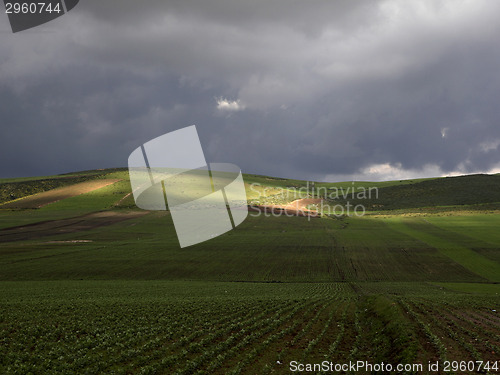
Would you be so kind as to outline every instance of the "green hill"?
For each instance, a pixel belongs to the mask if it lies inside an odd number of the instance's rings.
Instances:
[[[365,204],[369,207],[378,210],[388,210],[414,208],[444,206],[477,205],[492,204],[496,204],[500,203],[500,175],[492,175],[479,174],[473,175],[440,178],[407,184],[398,184],[379,187],[377,198],[373,194],[371,199],[350,199],[352,204]],[[345,203],[345,199],[339,198],[338,203]]]
[[[499,257],[496,248],[500,242],[497,232],[498,215],[478,210],[486,203],[495,204],[500,199],[497,187],[500,176],[475,175],[407,182],[403,181],[381,184],[378,190],[377,209],[397,214],[391,219],[379,219],[374,215],[361,217],[341,215],[319,219],[266,215],[254,212],[236,229],[214,239],[183,250],[179,249],[174,227],[169,212],[146,212],[135,207],[126,169],[90,171],[65,177],[18,182],[33,189],[47,181],[82,182],[18,200],[13,211],[9,202],[0,207],[0,242],[3,246],[1,262],[8,266],[0,275],[0,279],[33,279],[112,278],[288,282],[371,281],[500,281]],[[294,192],[281,200],[292,200],[311,191],[311,182],[247,175],[245,179],[249,193],[259,192],[261,202],[273,202],[289,191]],[[405,217],[405,213],[416,207],[437,206],[451,206],[461,204],[478,205],[477,215],[468,217],[466,235],[452,218],[445,216]],[[109,185],[73,196],[67,192],[92,181],[113,181]],[[33,210],[32,202],[39,203],[48,194],[50,198],[43,207]],[[319,185],[329,188],[350,187],[347,183]],[[368,204],[365,200],[354,199],[351,204]],[[253,189],[251,184],[259,184],[260,190]],[[11,182],[0,185],[10,189]]]
[[[124,171],[125,168],[117,169],[95,170],[64,174],[53,176],[30,177],[20,178],[0,179],[0,204],[26,197],[31,195],[49,191],[53,189],[59,188],[97,179],[102,179],[109,175],[119,171]]]

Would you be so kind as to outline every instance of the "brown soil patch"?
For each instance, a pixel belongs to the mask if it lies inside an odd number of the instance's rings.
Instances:
[[[323,199],[317,198],[305,198],[303,199],[299,199],[289,203],[286,205],[259,205],[249,206],[249,211],[257,211],[263,213],[269,213],[278,216],[282,215],[289,216],[314,217],[316,218],[320,217],[320,213],[315,210],[311,210],[307,209],[307,206],[316,204],[320,205]]]
[[[0,243],[30,240],[62,234],[74,233],[94,229],[100,227],[112,225],[119,222],[139,217],[148,214],[150,211],[135,211],[123,212],[106,211],[102,212],[96,212],[71,218],[47,221],[26,225],[8,228],[0,230]]]
[[[94,241],[92,240],[68,240],[66,241],[50,241],[44,242],[48,244],[67,243],[89,243]]]
[[[59,188],[22,198],[15,201],[5,203],[0,205],[0,209],[32,209],[39,208],[58,201],[93,191],[115,183],[122,180],[120,179],[103,179],[101,180],[93,180]]]
[[[323,200],[324,199],[318,198],[306,198],[302,199],[299,199],[292,202],[283,207],[286,209],[297,210],[308,211],[306,206],[313,205],[320,205]],[[318,212],[315,210],[308,210],[312,212]]]

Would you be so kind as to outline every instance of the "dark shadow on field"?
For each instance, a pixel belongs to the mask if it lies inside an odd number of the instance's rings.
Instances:
[[[67,218],[63,219],[46,221],[8,228],[0,230],[0,243],[38,239],[44,237],[54,236],[62,234],[72,233],[94,229],[100,227],[109,226],[127,220],[139,217],[148,214],[150,211],[129,211],[125,212],[107,211],[95,212],[71,218]]]

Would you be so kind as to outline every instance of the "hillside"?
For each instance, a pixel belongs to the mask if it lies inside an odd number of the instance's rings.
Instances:
[[[185,250],[179,250],[174,227],[168,211],[148,212],[135,208],[126,169],[89,171],[71,176],[72,181],[84,181],[0,205],[0,243],[4,244],[2,262],[10,266],[0,274],[0,279],[137,278],[242,281],[432,281],[500,281],[499,257],[496,248],[500,240],[497,233],[498,215],[479,210],[485,203],[496,204],[499,198],[497,183],[500,176],[477,175],[409,182],[405,181],[393,182],[379,188],[378,210],[395,209],[397,214],[409,207],[440,206],[463,204],[478,205],[478,215],[468,219],[467,225],[475,228],[464,235],[461,220],[441,216],[406,218],[397,215],[392,218],[382,219],[341,215],[316,219],[267,215],[254,212],[235,230]],[[299,196],[298,188],[308,186],[310,182],[249,175],[245,179],[249,193],[262,194],[258,199],[263,202],[275,202],[278,198],[292,200]],[[99,180],[107,185],[85,193],[77,189],[82,185]],[[24,186],[33,187],[49,179],[18,182]],[[322,185],[331,189],[347,183]],[[257,183],[270,185],[260,185],[261,191],[250,187]],[[109,268],[109,261],[122,266]],[[230,260],[231,267],[224,267],[226,258]],[[79,193],[73,196],[67,194],[72,189]],[[456,249],[458,255],[449,251],[450,247]],[[41,201],[46,203],[43,207],[37,206]],[[49,180],[58,182],[58,176]]]
[[[125,170],[125,168],[117,169],[95,170],[64,174],[53,176],[48,176],[17,178],[8,178],[0,179],[0,205],[11,201],[16,200],[32,195],[71,185],[103,178],[112,173]]]
[[[440,206],[477,205],[491,204],[496,205],[500,203],[500,175],[489,175],[481,174],[450,177],[402,180],[379,182],[351,182],[323,183],[248,174],[244,174],[249,202],[256,201],[263,203],[279,203],[288,202],[301,197],[326,197],[329,204],[339,204],[344,205],[348,202],[354,205],[361,204],[365,205],[368,210],[392,210]],[[85,171],[54,176],[30,178],[0,179],[0,210],[2,204],[40,193],[89,181],[118,178],[128,182],[129,178],[126,168]],[[357,198],[360,192],[370,189],[374,189],[370,197]],[[127,203],[133,203],[132,199]]]
[[[500,175],[492,175],[478,174],[476,175],[467,175],[463,176],[439,178],[407,184],[396,184],[389,186],[383,186],[378,188],[378,197],[372,196],[372,199],[350,199],[351,204],[364,204],[371,209],[380,210],[388,210],[443,206],[454,206],[496,204],[497,209],[500,202]],[[341,196],[337,201],[341,204],[346,202]]]

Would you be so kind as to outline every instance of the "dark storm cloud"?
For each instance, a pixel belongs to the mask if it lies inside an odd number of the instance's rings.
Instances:
[[[377,1],[236,1],[232,0],[198,1],[83,1],[68,15],[31,31],[13,35],[3,31],[0,37],[0,117],[2,125],[0,176],[44,174],[125,165],[129,152],[153,137],[196,123],[208,161],[236,163],[246,172],[311,179],[394,178],[493,170],[499,167],[500,117],[497,100],[500,95],[500,52],[496,46],[500,31],[495,15],[500,11],[499,3],[484,1]]]

